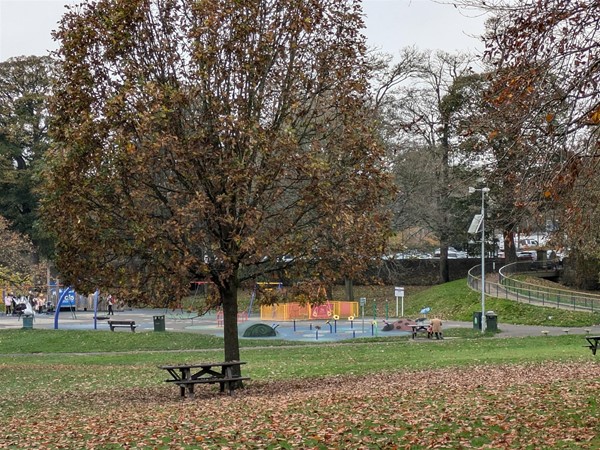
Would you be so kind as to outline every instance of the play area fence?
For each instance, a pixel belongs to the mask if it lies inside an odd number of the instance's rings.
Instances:
[[[224,315],[223,310],[219,309],[216,316],[217,320],[217,326],[222,327],[220,326],[224,326]],[[244,322],[248,320],[248,316],[247,312],[244,311],[237,314],[237,320],[238,324]]]
[[[260,306],[261,320],[281,320],[279,321],[294,320],[325,319],[331,319],[338,315],[339,318],[358,317],[359,313],[359,307],[358,302],[336,301],[332,301],[321,305],[316,305],[312,306],[307,304],[293,303],[277,304],[270,306]]]

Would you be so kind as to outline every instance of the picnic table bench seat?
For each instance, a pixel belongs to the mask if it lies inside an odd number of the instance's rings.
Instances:
[[[220,392],[222,393],[226,390],[230,396],[233,392],[235,383],[239,381],[250,380],[250,377],[244,377],[241,376],[237,377],[211,377],[188,380],[164,380],[167,382],[172,382],[180,387],[182,391],[182,396],[185,396],[185,390],[188,389],[188,396],[193,397],[193,388],[190,393],[191,386],[198,384],[214,384],[219,383]]]
[[[586,336],[586,339],[588,343],[589,344],[584,346],[584,347],[589,348],[592,352],[593,355],[596,355],[600,341],[600,336]]]
[[[231,395],[240,381],[250,380],[250,377],[238,376],[233,374],[233,369],[246,363],[241,361],[228,361],[230,362],[188,364],[159,366],[159,368],[165,370],[172,376],[164,382],[177,384],[180,388],[181,397],[194,398],[194,386],[197,384],[219,384],[220,392],[226,392]],[[194,374],[193,370],[199,369]]]
[[[134,320],[108,320],[108,324],[110,328],[111,332],[112,331],[119,327],[130,328],[132,332],[135,332],[135,328],[137,327]]]

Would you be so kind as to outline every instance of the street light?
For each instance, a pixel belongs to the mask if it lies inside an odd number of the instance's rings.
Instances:
[[[481,307],[482,311],[481,320],[481,332],[484,333],[486,329],[485,304],[485,202],[484,204],[485,194],[491,190],[485,187],[478,189],[469,186],[468,190],[470,194],[480,190],[481,194],[481,220],[480,224],[481,230]]]

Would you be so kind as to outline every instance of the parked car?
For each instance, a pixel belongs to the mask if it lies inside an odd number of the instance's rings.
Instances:
[[[537,252],[535,251],[518,251],[517,254],[517,258],[518,260],[529,261],[536,261],[537,259]]]
[[[520,248],[526,249],[528,248],[537,247],[539,246],[539,242],[537,240],[533,239],[526,238],[524,239],[519,240],[519,244]]]
[[[453,247],[449,247],[448,250],[448,258],[451,259],[460,259],[467,258],[467,252],[463,251],[459,251],[457,250]],[[437,258],[441,257],[440,256],[441,252],[440,248],[439,248],[435,250],[434,255]]]

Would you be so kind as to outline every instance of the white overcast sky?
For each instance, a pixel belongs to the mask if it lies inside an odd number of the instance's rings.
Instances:
[[[484,49],[477,37],[483,33],[485,18],[472,13],[463,13],[450,4],[444,4],[429,0],[363,0],[368,44],[384,52],[396,55],[402,47],[414,45],[421,49],[444,50],[450,52],[458,51],[479,53]],[[50,35],[65,10],[63,5],[81,2],[69,0],[0,0],[0,62],[15,56],[28,55],[44,55],[57,48]]]

